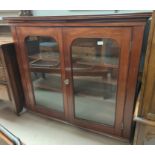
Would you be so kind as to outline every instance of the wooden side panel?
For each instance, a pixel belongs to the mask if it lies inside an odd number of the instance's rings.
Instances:
[[[151,52],[149,56],[149,61],[147,65],[148,69],[146,70],[148,71],[143,74],[147,74],[145,86],[143,101],[144,105],[142,113],[142,116],[155,121],[155,62],[154,64],[155,56],[155,32],[153,32],[153,38],[151,44],[150,52],[151,50]],[[149,104],[146,104],[147,103]]]
[[[17,62],[15,48],[13,42],[12,44],[8,44],[2,45],[2,53],[4,62],[3,62],[6,68],[7,74],[7,78],[9,85],[9,89],[11,96],[11,101],[13,102],[14,108],[14,109],[17,114],[21,112],[23,108],[24,104],[24,98],[23,91],[21,83],[20,75]]]
[[[152,18],[150,31],[148,41],[148,45],[147,50],[145,63],[143,77],[142,91],[140,99],[139,115],[147,119],[154,120],[155,120],[155,92],[155,62],[154,64],[155,56],[155,13],[154,11]]]
[[[154,11],[152,18],[150,30],[149,34],[147,50],[145,62],[143,77],[142,82],[142,86],[140,98],[139,103],[139,109],[137,119],[135,118],[136,122],[137,121],[135,138],[134,143],[135,144],[149,144],[151,141],[155,136],[155,13]]]
[[[125,108],[124,109],[124,118],[123,133],[122,133],[124,137],[129,138],[131,133],[131,126],[133,119],[134,102],[135,96],[136,86],[137,82],[138,70],[140,57],[141,51],[142,41],[144,29],[144,26],[140,27],[134,27],[133,30],[132,42],[130,52],[130,57],[129,70],[127,84],[126,92],[127,92]]]

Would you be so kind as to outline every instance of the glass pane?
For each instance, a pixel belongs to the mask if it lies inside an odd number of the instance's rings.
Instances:
[[[79,38],[74,41],[71,48],[72,52],[73,81],[74,84],[73,89],[74,95],[75,113],[75,117],[95,122],[109,125],[113,126],[115,121],[116,98],[118,70],[119,58],[120,49],[116,41],[111,39],[105,38]]]
[[[63,107],[63,99],[61,86],[61,82],[60,61],[60,54],[58,44],[54,39],[47,37],[35,36],[31,36],[26,38],[26,45],[28,53],[29,67],[29,68],[31,72],[31,78],[33,86],[34,95],[35,99],[37,105],[41,105],[47,108],[48,108],[62,112],[64,108]]]

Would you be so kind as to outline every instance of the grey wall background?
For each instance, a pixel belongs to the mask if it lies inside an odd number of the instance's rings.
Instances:
[[[83,15],[98,14],[112,14],[116,13],[115,10],[33,10],[33,15],[36,16],[58,16],[73,15]],[[119,10],[118,9],[117,14],[120,13],[127,13],[142,12],[149,12],[151,11],[152,13],[152,10]]]

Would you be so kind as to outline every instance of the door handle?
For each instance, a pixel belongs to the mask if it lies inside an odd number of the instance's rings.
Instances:
[[[70,82],[69,79],[65,79],[64,82],[65,85],[69,85]]]

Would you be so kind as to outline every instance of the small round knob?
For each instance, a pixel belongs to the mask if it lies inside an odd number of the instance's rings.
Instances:
[[[65,85],[69,85],[69,79],[65,79],[64,82]]]

